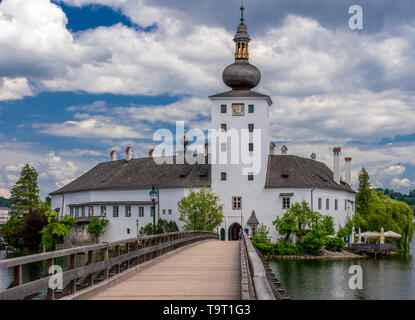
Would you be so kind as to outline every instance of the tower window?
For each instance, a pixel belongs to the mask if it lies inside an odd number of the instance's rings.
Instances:
[[[330,205],[328,204],[330,204],[330,200],[328,199],[326,199],[326,210],[329,210],[330,209]]]
[[[249,174],[248,177],[248,181],[253,181],[254,179],[254,175],[253,174]]]
[[[248,108],[248,113],[254,113],[254,105],[249,105]]]
[[[163,216],[164,215],[166,214],[166,210],[164,208],[162,211]]]
[[[254,124],[248,124],[248,126],[249,132],[253,132],[254,130]]]
[[[254,144],[253,143],[249,143],[249,151],[254,151]]]
[[[319,198],[318,201],[318,210],[322,210],[322,198]]]
[[[225,172],[221,172],[221,181],[226,181],[227,179],[227,173]]]
[[[233,196],[235,197],[232,197],[232,209],[235,210],[241,210],[242,208],[242,197],[237,196]]]
[[[221,105],[221,112],[222,114],[226,114],[227,112],[227,105]]]
[[[335,210],[338,210],[338,199],[335,199]]]
[[[227,125],[225,124],[221,124],[221,130],[226,131],[227,131]]]
[[[172,214],[172,210],[170,208],[168,211],[169,216],[170,215]]]
[[[127,234],[130,234],[130,228],[127,228]]]

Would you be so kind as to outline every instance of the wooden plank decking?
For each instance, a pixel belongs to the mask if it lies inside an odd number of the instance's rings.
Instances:
[[[124,281],[88,297],[89,300],[240,300],[241,294],[240,241],[213,241],[208,241],[186,248],[174,255],[170,256],[156,264],[134,274]]]

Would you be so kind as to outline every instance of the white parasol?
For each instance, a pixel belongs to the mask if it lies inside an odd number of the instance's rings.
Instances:
[[[384,233],[384,237],[390,237],[397,238],[401,238],[401,235],[395,232],[391,231],[388,231]]]

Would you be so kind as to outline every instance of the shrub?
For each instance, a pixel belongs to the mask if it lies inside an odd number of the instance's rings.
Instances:
[[[295,255],[299,254],[299,251],[295,244],[293,243],[291,239],[287,239],[289,240],[284,240],[280,241],[275,244],[275,254],[278,255]]]
[[[332,237],[334,238],[329,238],[326,240],[326,244],[325,246],[327,250],[336,252],[340,252],[344,250],[345,250],[345,243],[342,238],[338,237]]]
[[[252,243],[255,245],[262,243],[265,244],[269,244],[270,242],[269,237],[268,239],[269,229],[263,224],[262,224],[256,229],[255,234],[252,238]]]
[[[274,255],[275,253],[275,248],[276,248],[275,244],[269,243],[258,243],[254,245],[256,246],[256,247],[263,255],[267,256]]]
[[[103,218],[100,219],[96,217],[92,219],[88,226],[87,231],[88,233],[96,235],[98,237],[102,235],[105,231],[104,229],[107,225],[109,222],[110,221]]]
[[[321,230],[314,230],[307,232],[302,238],[298,239],[298,240],[296,244],[298,249],[300,253],[304,254],[315,255],[319,255],[323,246],[325,242],[324,237],[325,233]]]

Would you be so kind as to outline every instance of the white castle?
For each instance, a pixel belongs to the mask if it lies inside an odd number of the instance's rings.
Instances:
[[[152,211],[152,203],[149,198],[149,192],[155,185],[159,193],[156,214],[157,218],[176,221],[180,228],[183,224],[179,219],[177,203],[189,193],[189,187],[196,191],[202,188],[211,189],[220,199],[224,207],[224,221],[217,230],[221,240],[236,240],[241,227],[250,235],[260,222],[269,227],[274,241],[279,238],[272,221],[278,216],[282,216],[293,203],[306,201],[312,210],[334,217],[335,227],[344,225],[348,218],[354,215],[355,193],[351,186],[351,158],[345,158],[345,179],[340,179],[340,148],[333,148],[334,158],[333,171],[325,164],[316,160],[315,153],[309,159],[288,154],[288,149],[282,145],[281,154],[276,154],[276,146],[271,139],[269,110],[273,102],[269,96],[252,91],[260,82],[261,74],[257,68],[249,63],[249,45],[250,39],[241,8],[241,21],[234,39],[236,45],[235,62],[223,71],[223,81],[233,90],[211,96],[211,129],[216,129],[226,133],[232,129],[249,131],[249,138],[244,149],[251,154],[260,149],[261,169],[257,172],[244,174],[240,164],[204,163],[188,164],[157,164],[151,150],[148,158],[134,158],[132,147],[126,148],[126,159],[117,160],[117,152],[111,151],[111,161],[99,164],[80,177],[59,190],[52,192],[52,209],[57,210],[61,216],[70,215],[86,223],[93,217],[105,216],[110,222],[102,239],[104,241],[115,241],[135,237],[141,227],[153,222]],[[231,149],[230,143],[214,143],[216,154],[224,153],[228,155]],[[261,134],[259,142],[254,140],[254,130],[259,130]]]

